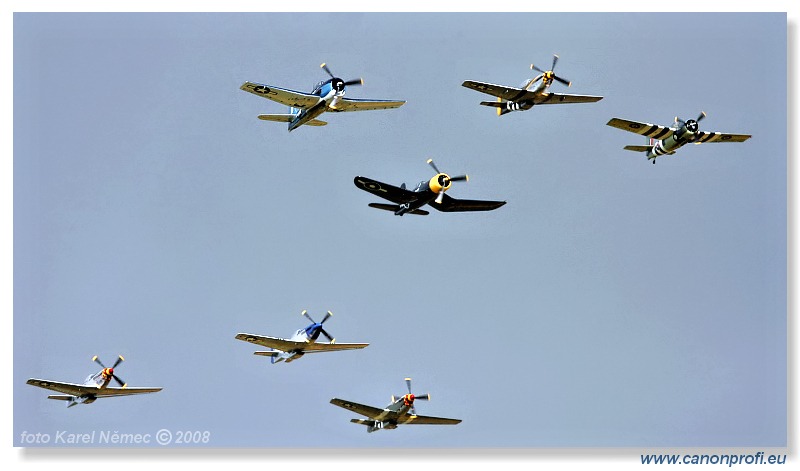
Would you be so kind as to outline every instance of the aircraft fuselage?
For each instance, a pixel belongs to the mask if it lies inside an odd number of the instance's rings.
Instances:
[[[297,111],[296,117],[289,123],[288,130],[291,131],[324,113],[330,109],[335,109],[335,104],[345,93],[343,80],[336,78],[332,78],[317,84],[312,91],[312,94],[320,97],[319,101],[310,108]],[[290,112],[295,113],[293,107]]]
[[[441,192],[447,191],[450,187],[452,183],[448,174],[440,173],[430,179],[421,181],[412,192],[416,193],[413,201],[401,204],[399,209],[394,214],[401,216],[407,213],[420,208],[428,204],[436,204],[435,201]]]
[[[690,120],[685,124],[667,137],[659,140],[653,138],[652,148],[647,151],[647,158],[655,163],[655,158],[662,155],[673,154],[680,147],[691,142],[695,139],[698,127],[696,121]]]

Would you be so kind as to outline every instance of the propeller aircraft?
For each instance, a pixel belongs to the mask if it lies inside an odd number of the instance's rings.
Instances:
[[[284,339],[244,333],[240,333],[235,336],[236,339],[271,348],[271,351],[255,351],[255,355],[270,357],[273,364],[283,361],[287,363],[298,359],[307,353],[313,353],[331,351],[361,349],[369,345],[368,343],[358,343],[336,344],[334,338],[324,329],[323,324],[333,315],[329,310],[319,323],[311,318],[305,309],[300,314],[311,321],[310,325],[297,331],[290,339]],[[328,339],[329,343],[316,343],[321,334]]]
[[[327,122],[315,119],[325,111],[336,112],[359,111],[397,108],[403,105],[406,101],[345,98],[345,90],[347,86],[363,85],[363,78],[355,79],[346,81],[333,75],[333,74],[324,62],[320,67],[329,75],[329,79],[320,82],[313,88],[312,93],[308,93],[246,81],[240,89],[290,107],[287,114],[262,114],[257,117],[262,120],[288,123],[288,130],[291,131],[304,124],[312,126],[325,126]]]
[[[351,419],[351,422],[367,426],[368,433],[384,429],[396,429],[398,425],[407,424],[453,425],[460,423],[460,419],[443,418],[417,415],[414,405],[415,400],[430,400],[430,394],[416,396],[411,391],[411,378],[405,378],[408,393],[397,397],[392,395],[390,404],[382,409],[336,398],[331,399],[330,403],[367,417],[370,419]]]
[[[99,398],[114,397],[158,392],[163,388],[143,387],[130,388],[115,374],[115,369],[124,359],[120,354],[112,367],[106,367],[95,355],[92,360],[102,367],[102,371],[88,376],[83,384],[76,384],[37,379],[30,379],[25,383],[61,393],[57,395],[49,395],[48,399],[67,401],[67,408],[79,404],[90,404]],[[108,387],[112,379],[121,387]]]
[[[506,201],[491,201],[456,199],[445,194],[453,182],[468,181],[468,175],[461,175],[452,177],[440,171],[431,158],[426,162],[438,173],[429,180],[424,180],[418,184],[414,190],[407,190],[405,183],[398,187],[360,176],[354,177],[354,182],[357,187],[363,190],[395,203],[394,204],[371,203],[367,206],[375,208],[394,212],[395,215],[402,216],[407,213],[419,215],[428,215],[429,212],[420,208],[427,204],[442,212],[485,211],[493,210],[505,205]]]
[[[676,116],[674,120],[675,125],[670,127],[615,118],[608,121],[607,125],[631,132],[646,136],[649,140],[647,145],[634,145],[624,146],[625,150],[644,152],[647,158],[655,164],[656,158],[663,155],[673,155],[677,149],[688,143],[700,144],[708,142],[743,142],[753,136],[747,135],[700,131],[698,123],[707,115],[702,111],[697,118],[684,121]]]
[[[531,64],[530,68],[540,73],[540,74],[522,83],[519,88],[512,87],[468,80],[463,82],[461,86],[483,93],[497,97],[497,102],[484,101],[479,104],[496,108],[498,117],[513,111],[523,111],[531,109],[534,105],[551,104],[598,102],[603,96],[576,95],[547,92],[554,81],[570,87],[571,82],[555,74],[554,69],[560,56],[554,54],[553,62],[550,70],[545,71]],[[535,88],[530,88],[539,81]]]

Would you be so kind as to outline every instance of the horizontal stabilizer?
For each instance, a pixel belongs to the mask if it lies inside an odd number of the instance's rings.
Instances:
[[[362,419],[351,419],[350,421],[353,423],[369,426],[375,426],[376,422],[377,421],[372,420]]]
[[[395,205],[378,203],[369,203],[368,206],[378,209],[395,212],[399,211],[401,209],[399,205]],[[418,209],[414,209],[405,214],[427,215],[430,213],[424,210]]]
[[[255,355],[272,357],[276,357],[280,355],[280,352],[276,351],[255,351],[254,354]]]
[[[64,395],[50,395],[46,397],[49,399],[60,400],[69,401],[73,400],[76,396]]]
[[[625,150],[633,151],[638,152],[649,152],[653,147],[654,146],[644,145],[629,145],[624,147]]]
[[[485,102],[480,102],[480,105],[499,108],[503,108],[507,107],[506,102],[499,102],[497,101],[493,102],[487,101],[483,101]]]
[[[282,122],[289,123],[297,116],[292,114],[262,114],[258,115],[258,119],[267,121]],[[305,123],[306,125],[315,126],[322,126],[327,125],[327,122],[319,120],[314,119]]]

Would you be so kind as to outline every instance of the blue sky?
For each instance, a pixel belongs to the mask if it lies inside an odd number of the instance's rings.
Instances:
[[[775,14],[295,14],[15,14],[14,23],[14,446],[21,431],[94,430],[152,433],[159,429],[211,431],[212,447],[391,448],[724,447],[787,446],[787,176],[786,15]],[[401,109],[322,116],[330,125],[287,132],[284,125],[257,121],[256,114],[284,112],[283,107],[237,89],[246,80],[306,91],[324,77],[321,61],[343,78],[364,77],[365,86],[348,88],[348,96],[408,100]],[[410,185],[431,176],[428,157],[449,174],[469,173],[470,182],[453,185],[450,196],[509,201],[495,212],[398,217],[366,207],[376,199],[352,185],[354,175]],[[552,90],[605,96],[600,103],[544,107],[500,117],[477,103],[487,98],[459,85],[469,79],[517,86],[532,75],[528,65],[548,66],[555,52],[561,56],[556,71],[574,84]],[[670,125],[674,116],[693,117],[703,110],[705,130],[753,134],[747,143],[689,146],[653,165],[622,147],[645,139],[604,125],[611,116]],[[273,366],[233,337],[238,331],[285,337],[304,325],[303,308],[319,318],[329,308],[335,315],[325,326],[340,342],[370,342],[365,350],[321,355]],[[118,374],[134,386],[164,386],[155,396],[109,400],[68,410],[25,382],[30,377],[79,382],[96,368],[89,360],[127,357]],[[420,414],[462,418],[456,427],[407,427],[371,435],[348,421],[355,416],[327,403],[333,396],[382,407],[409,375],[417,393],[430,392],[434,400],[417,405]]]

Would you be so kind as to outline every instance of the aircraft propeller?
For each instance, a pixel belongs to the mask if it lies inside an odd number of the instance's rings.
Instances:
[[[333,84],[335,89],[339,92],[344,91],[344,87],[351,85],[363,85],[363,78],[354,79],[346,81],[344,81],[340,78],[334,76],[326,64],[327,63],[322,63],[320,67],[333,79]]]
[[[98,356],[95,355],[92,360],[100,365],[121,387],[126,388],[127,384],[114,374],[114,370],[124,359],[120,354],[112,367],[108,368],[99,360]]]
[[[675,123],[681,127],[686,126],[686,128],[689,132],[696,133],[699,129],[698,123],[704,118],[707,117],[705,113],[701,111],[701,112],[695,120],[691,119],[685,122],[676,116],[675,119]]]
[[[314,325],[309,327],[307,331],[311,337],[315,331],[319,331],[322,334],[328,339],[330,343],[334,343],[335,339],[329,335],[329,334],[322,326],[332,315],[332,311],[327,311],[321,322],[318,323],[312,319],[305,309],[301,314],[302,315],[311,321]]]
[[[435,164],[432,159],[428,159],[427,163],[441,176],[439,182],[441,189],[438,194],[436,199],[436,203],[441,204],[443,200],[444,193],[449,186],[451,182],[462,181],[468,181],[468,175],[460,175],[453,177],[441,172]]]
[[[416,411],[413,404],[415,400],[430,400],[430,396],[431,395],[427,394],[416,396],[412,393],[411,388],[411,378],[404,378],[407,386],[408,394],[402,395],[403,401],[404,399],[404,404],[410,406],[410,409],[413,415],[417,415]],[[392,402],[395,402],[396,398],[395,396],[392,396]]]
[[[531,64],[530,68],[537,71],[542,74],[538,76],[535,79],[531,80],[525,88],[526,89],[533,83],[543,78],[547,80],[555,80],[567,86],[571,86],[571,82],[563,78],[556,76],[554,72],[554,69],[559,58],[558,54],[554,54],[553,61],[550,70],[545,71],[540,69],[533,64]]]

